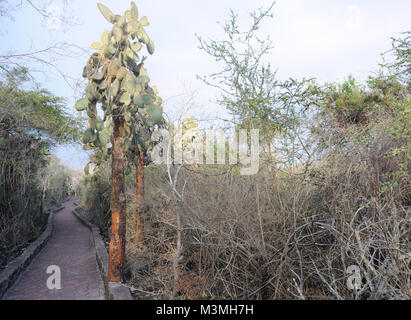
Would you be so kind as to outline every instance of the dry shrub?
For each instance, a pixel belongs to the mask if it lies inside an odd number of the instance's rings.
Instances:
[[[145,169],[145,204],[137,208],[135,202],[135,184],[133,171],[127,178],[126,188],[128,217],[125,278],[137,298],[144,299],[374,299],[410,299],[411,260],[410,241],[411,172],[409,131],[406,117],[385,117],[368,125],[343,128],[330,124],[314,138],[319,146],[330,137],[329,127],[333,128],[331,144],[315,154],[315,159],[310,165],[281,167],[272,160],[261,161],[259,173],[253,176],[240,176],[238,167],[191,166],[182,168],[174,167],[168,172],[166,167],[151,165]],[[109,225],[106,214],[109,200],[109,174],[106,173],[102,182],[94,181],[89,191],[90,197],[84,200],[97,215],[104,214],[105,225]],[[142,211],[144,218],[144,240],[140,242],[134,240],[136,210]],[[351,290],[349,286],[353,279],[359,280],[359,291]],[[360,272],[352,275],[352,266]]]
[[[146,194],[148,210],[146,214],[145,239],[141,244],[129,243],[127,254],[131,286],[135,287],[137,296],[145,298],[214,299],[410,299],[410,271],[411,255],[409,246],[410,234],[409,189],[409,179],[402,179],[398,184],[389,184],[390,174],[395,172],[399,159],[383,157],[386,152],[384,146],[375,149],[376,154],[364,153],[360,147],[348,144],[345,149],[334,152],[313,165],[308,171],[296,168],[271,172],[263,167],[257,176],[241,177],[235,167],[226,174],[216,175],[215,168],[208,167],[183,169],[180,173],[178,187],[183,199],[175,199],[167,181],[167,172],[162,168],[153,166],[146,170]],[[173,262],[176,253],[177,215],[181,216],[183,249],[179,258],[179,281],[173,281]],[[352,265],[360,267],[363,284],[360,291],[354,292],[347,287],[347,268]],[[390,188],[382,189],[387,184]]]

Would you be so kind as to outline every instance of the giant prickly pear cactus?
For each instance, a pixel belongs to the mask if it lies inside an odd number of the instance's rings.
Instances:
[[[148,162],[148,152],[152,147],[150,140],[152,132],[164,123],[161,104],[162,100],[157,94],[157,89],[149,84],[150,80],[144,65],[145,56],[140,59],[139,54],[144,44],[149,54],[154,54],[154,44],[147,34],[144,28],[149,25],[147,17],[140,18],[135,2],[131,2],[131,9],[126,11],[124,15],[115,15],[105,6],[99,3],[98,7],[103,15],[113,26],[111,31],[107,30],[102,33],[101,42],[92,43],[92,47],[99,51],[92,54],[83,70],[83,77],[89,79],[84,98],[79,100],[76,104],[77,111],[86,111],[89,118],[88,125],[83,137],[84,148],[88,150],[94,150],[92,161],[98,166],[102,161],[112,157],[112,195],[111,202],[112,226],[109,253],[109,262],[108,281],[121,282],[124,258],[126,217],[125,213],[124,170],[132,163],[140,169]],[[137,176],[137,200],[142,190]]]

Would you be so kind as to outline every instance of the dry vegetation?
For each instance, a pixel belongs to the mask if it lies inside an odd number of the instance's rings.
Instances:
[[[329,150],[307,168],[303,167],[272,168],[261,167],[258,175],[247,177],[240,176],[236,167],[230,169],[205,167],[180,169],[176,188],[182,198],[174,197],[165,167],[151,166],[146,169],[145,239],[141,244],[133,240],[134,228],[133,181],[129,176],[127,248],[127,280],[139,298],[222,299],[410,299],[411,256],[410,249],[411,211],[409,161],[406,168],[400,168],[409,155],[405,153],[391,157],[385,156],[395,146],[401,146],[400,141],[390,139],[382,133],[374,137],[377,147],[367,148],[353,141],[342,147]],[[98,190],[107,192],[105,199],[96,189],[84,199],[87,205],[99,213],[100,225],[107,230],[109,214],[109,179],[105,178],[105,186],[100,185]],[[364,284],[359,292],[347,289],[347,268],[352,265],[360,266]],[[181,247],[177,242],[181,234]]]
[[[381,72],[361,85],[351,77],[343,83],[319,85],[305,81],[278,83],[269,71],[248,65],[235,50],[235,46],[224,47],[223,43],[201,43],[207,52],[214,57],[230,57],[227,70],[241,73],[238,77],[227,78],[237,96],[223,95],[221,102],[237,117],[236,128],[264,128],[263,146],[267,147],[267,137],[278,139],[282,147],[276,155],[261,153],[259,174],[247,177],[239,175],[239,167],[185,166],[148,166],[145,170],[145,204],[135,208],[135,171],[127,175],[127,210],[128,214],[125,280],[139,299],[411,299],[411,293],[411,178],[410,39],[409,32],[403,38],[393,42],[394,63],[381,66]],[[88,177],[83,188],[82,206],[107,234],[110,214],[109,202],[110,196],[109,164],[105,164]],[[144,213],[144,241],[134,240],[136,211]],[[251,91],[252,83],[261,83],[261,90]],[[358,290],[351,290],[349,283],[358,285]],[[248,76],[246,83],[234,81]],[[239,34],[227,27],[228,32],[234,32],[231,40]],[[247,72],[235,69],[241,64]],[[352,273],[353,265],[359,273]]]

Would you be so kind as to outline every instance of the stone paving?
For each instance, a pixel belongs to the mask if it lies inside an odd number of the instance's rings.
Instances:
[[[24,272],[16,283],[6,294],[4,299],[9,300],[100,300],[104,299],[104,287],[98,269],[95,257],[95,250],[92,243],[92,235],[90,230],[82,224],[72,213],[74,206],[74,198],[66,203],[64,210],[54,214],[53,229],[52,235],[48,243],[35,259],[29,268]],[[47,279],[54,274],[47,274],[47,268],[54,265],[60,267],[61,273],[61,289],[56,289],[50,290],[47,286]]]

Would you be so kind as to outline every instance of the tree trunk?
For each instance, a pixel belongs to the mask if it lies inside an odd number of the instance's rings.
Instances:
[[[144,220],[142,214],[142,207],[144,196],[144,162],[143,158],[144,156],[141,151],[138,160],[138,164],[136,167],[136,217],[135,234],[134,238],[135,242],[141,242],[144,238]]]
[[[112,190],[111,205],[112,221],[110,242],[109,251],[109,261],[107,282],[119,282],[122,280],[122,276],[124,261],[126,227],[126,205],[124,181],[124,119],[119,109],[113,111],[113,140],[112,163]]]

